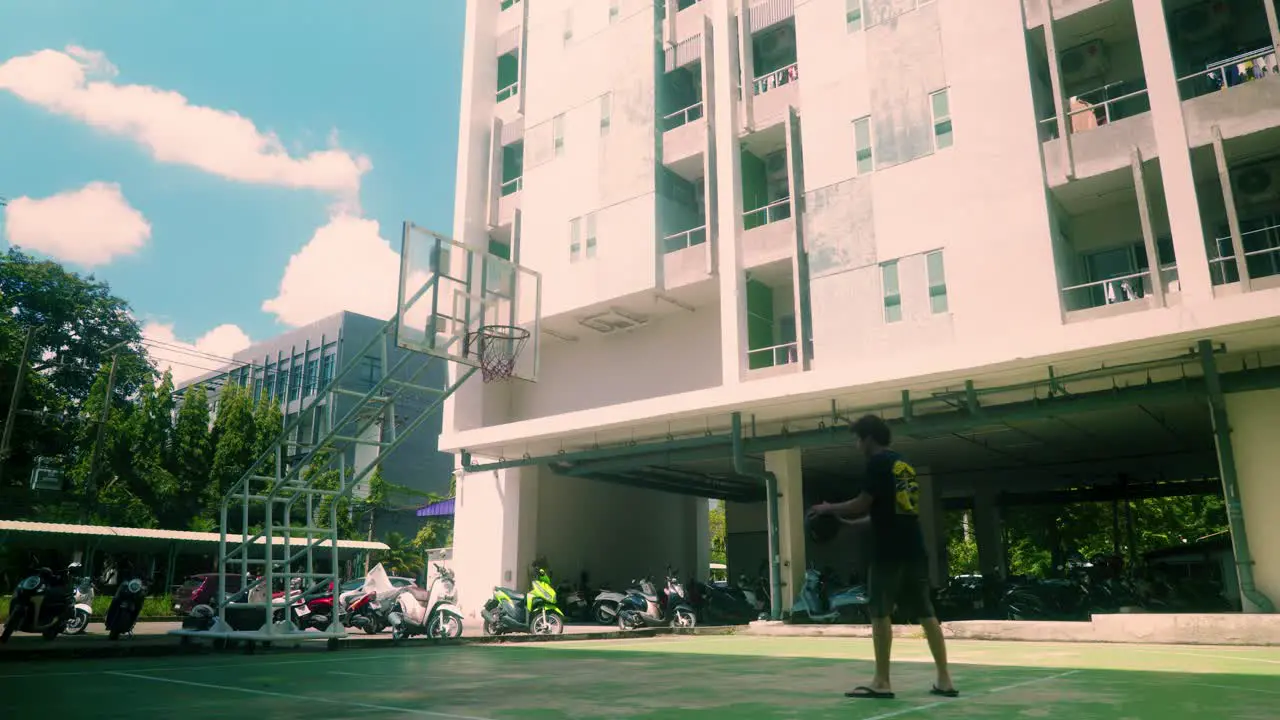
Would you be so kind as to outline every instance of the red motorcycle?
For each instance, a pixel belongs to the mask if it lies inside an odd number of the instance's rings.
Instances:
[[[327,581],[316,584],[296,598],[291,607],[291,618],[295,626],[300,630],[306,630],[312,628],[323,630],[328,629],[333,613],[333,583]]]
[[[345,607],[340,615],[343,625],[348,628],[355,627],[359,628],[368,634],[377,634],[387,627],[386,614],[382,612],[375,592],[361,593],[348,599],[349,604]]]

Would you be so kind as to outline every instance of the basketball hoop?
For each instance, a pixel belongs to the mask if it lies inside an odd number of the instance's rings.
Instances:
[[[518,326],[510,325],[484,325],[479,330],[467,333],[464,351],[464,356],[474,353],[479,359],[483,380],[487,382],[510,379],[515,369],[516,361],[530,336],[530,332]]]

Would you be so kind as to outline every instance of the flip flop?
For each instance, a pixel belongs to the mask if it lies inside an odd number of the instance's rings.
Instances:
[[[878,699],[894,699],[896,695],[892,692],[878,691],[867,686],[858,686],[851,691],[844,693],[845,697],[863,699],[861,698]]]
[[[931,695],[939,696],[949,698],[954,698],[959,696],[959,691],[954,689],[947,690],[943,690],[934,685],[930,691]]]

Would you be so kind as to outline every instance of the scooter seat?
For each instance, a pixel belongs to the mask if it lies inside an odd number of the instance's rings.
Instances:
[[[514,589],[502,587],[498,587],[494,590],[504,593],[509,596],[512,600],[517,602],[522,601],[525,599],[526,594],[521,592],[515,591]]]
[[[430,601],[431,595],[430,590],[423,589],[415,586],[411,586],[406,589],[407,594],[408,594],[420,603],[425,604]]]

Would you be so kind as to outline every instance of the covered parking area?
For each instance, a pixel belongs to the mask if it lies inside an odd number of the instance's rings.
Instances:
[[[221,535],[217,533],[16,521],[0,521],[0,544],[12,561],[17,555],[13,550],[31,554],[47,565],[53,565],[50,555],[57,555],[63,562],[80,561],[89,577],[100,578],[106,570],[105,561],[123,556],[141,561],[153,583],[162,578],[164,591],[171,592],[177,581],[188,573],[216,572]],[[380,542],[340,540],[337,547],[340,561],[359,561],[366,553],[387,550],[389,546]],[[328,560],[330,549],[321,543],[315,549],[315,558]],[[28,571],[25,565],[6,569],[10,574]],[[301,548],[306,539],[298,538],[291,544]],[[275,544],[283,547],[285,539],[277,537]],[[265,548],[265,539],[259,538],[256,544]]]
[[[983,570],[1003,571],[1000,508],[1023,502],[1064,502],[1076,498],[1116,499],[1210,491],[1224,493],[1244,610],[1273,612],[1272,598],[1280,594],[1280,526],[1270,520],[1280,508],[1280,487],[1272,472],[1280,463],[1280,445],[1269,439],[1280,422],[1280,354],[1274,346],[1274,333],[1260,332],[1253,336],[1233,335],[1231,347],[1206,341],[1139,346],[1033,368],[994,368],[975,378],[910,388],[878,388],[861,394],[857,403],[841,399],[785,398],[771,405],[667,422],[667,436],[647,440],[625,439],[603,432],[599,446],[479,463],[462,453],[467,474],[535,467],[543,474],[727,501],[729,577],[768,568],[775,617],[789,606],[808,562],[802,516],[809,502],[846,497],[862,472],[846,423],[862,413],[877,413],[891,423],[898,447],[917,467],[924,496],[923,523],[935,556],[935,580],[945,575],[945,536],[940,527],[946,508],[972,507]],[[629,428],[630,437],[647,437],[639,429]]]

